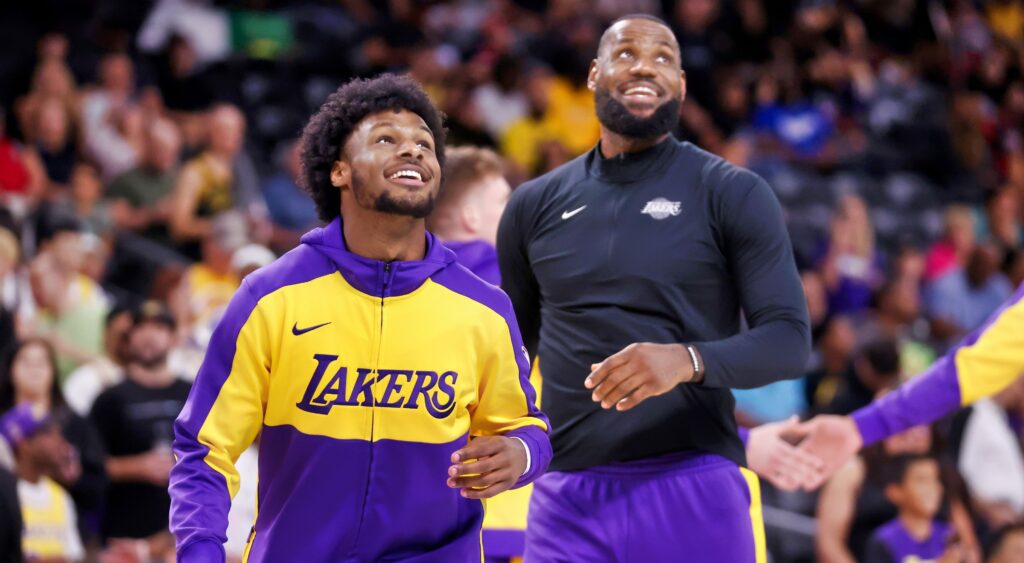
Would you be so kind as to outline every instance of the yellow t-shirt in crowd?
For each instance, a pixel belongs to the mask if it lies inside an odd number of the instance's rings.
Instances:
[[[20,479],[17,486],[24,528],[22,546],[25,557],[29,560],[40,558],[63,558],[70,561],[77,561],[84,558],[84,549],[78,534],[75,508],[69,495],[60,485],[46,477],[42,477],[36,484]]]

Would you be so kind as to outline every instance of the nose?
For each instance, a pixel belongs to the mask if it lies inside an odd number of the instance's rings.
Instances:
[[[649,60],[644,57],[638,57],[630,69],[630,74],[637,77],[654,77],[656,74]]]
[[[402,158],[411,158],[419,160],[423,160],[423,150],[415,140],[407,140],[400,145],[399,150],[399,156]]]

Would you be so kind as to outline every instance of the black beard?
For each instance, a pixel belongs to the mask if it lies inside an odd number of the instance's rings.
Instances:
[[[166,364],[168,356],[167,352],[148,356],[144,354],[135,353],[131,359],[131,363],[150,371],[162,367]]]
[[[623,136],[635,139],[650,139],[659,137],[672,131],[678,123],[681,104],[680,97],[674,97],[661,104],[649,117],[641,118],[634,115],[620,102],[612,97],[610,91],[606,88],[598,87],[595,92],[595,103],[597,116],[601,124],[610,130]]]
[[[425,218],[432,212],[435,205],[435,198],[432,194],[425,200],[417,202],[412,202],[395,198],[387,191],[382,192],[375,200],[368,202],[365,191],[366,181],[353,169],[352,182],[352,188],[356,201],[365,208],[370,208],[378,212],[421,219]]]

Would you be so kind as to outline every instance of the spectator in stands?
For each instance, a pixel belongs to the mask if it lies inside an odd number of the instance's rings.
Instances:
[[[22,550],[27,560],[81,561],[85,554],[78,532],[75,507],[68,493],[49,476],[54,473],[78,471],[72,449],[62,437],[56,424],[44,411],[28,403],[9,410],[0,417],[0,438],[13,453],[16,463],[18,497],[24,529],[22,533]]]
[[[167,364],[168,355],[175,344],[175,320],[163,304],[149,301],[137,309],[132,327],[128,335],[126,380],[104,391],[95,401],[90,417],[95,423],[106,446],[108,456],[105,464],[112,482],[106,500],[106,514],[103,524],[104,538],[144,540],[152,558],[161,558],[173,553],[173,542],[168,530],[169,497],[167,491],[169,473],[174,461],[170,446],[173,436],[173,421],[180,411],[188,395],[189,385],[176,377]]]
[[[992,242],[999,249],[1001,256],[1000,264],[1006,267],[1008,257],[1014,249],[1018,249],[1024,246],[1024,220],[1022,216],[1024,209],[1022,192],[1009,185],[1005,185],[989,194],[985,209],[986,213],[982,217],[979,227],[983,227],[982,234]]]
[[[21,278],[21,253],[20,244],[16,236],[8,229],[0,227],[0,350],[7,350],[16,340],[16,313],[22,289]]]
[[[1024,413],[1024,376],[993,397],[979,400],[972,405],[964,430],[959,453],[958,467],[975,501],[975,507],[978,513],[992,530],[1018,521],[1024,514],[1024,450],[1022,450],[1020,421]]]
[[[852,563],[864,560],[868,541],[874,531],[898,516],[897,508],[888,500],[879,476],[890,459],[900,455],[922,455],[935,452],[937,448],[931,428],[920,425],[901,433],[866,451],[838,472],[822,489],[817,506],[818,529],[815,537],[816,549],[816,560],[825,563]],[[978,544],[963,499],[950,497],[942,513],[952,525],[971,561],[977,561]]]
[[[77,122],[79,117],[79,98],[74,78],[63,57],[44,56],[36,66],[32,79],[30,91],[16,101],[15,112],[23,135],[27,142],[36,142],[39,129],[38,115],[42,105],[56,99],[72,122]],[[66,50],[66,38],[64,41]]]
[[[0,202],[18,218],[25,216],[30,209],[35,207],[43,193],[44,187],[42,170],[27,158],[22,147],[12,139],[6,136],[6,124],[5,115],[0,107]]]
[[[937,518],[943,500],[943,487],[940,476],[940,467],[937,459],[927,454],[908,455],[904,454],[889,461],[883,473],[882,482],[885,497],[897,508],[898,516],[874,532],[867,547],[865,561],[869,563],[897,563],[908,559],[962,561],[960,547],[953,537],[953,532],[948,523]]]
[[[493,68],[493,80],[478,86],[472,95],[472,102],[483,122],[484,128],[492,138],[500,139],[510,125],[525,116],[529,109],[528,101],[521,89],[522,64],[518,58],[506,55],[497,60]]]
[[[926,260],[924,254],[914,245],[904,244],[896,253],[891,270],[890,279],[896,283],[905,284],[907,288],[915,288],[915,299],[920,304],[922,297],[922,290],[926,266]]]
[[[157,74],[157,83],[166,109],[176,113],[197,113],[207,110],[213,102],[215,94],[214,87],[208,74],[200,68],[195,50],[185,35],[172,35],[168,41],[165,53],[158,65]]]
[[[232,267],[232,258],[235,252],[248,244],[246,221],[240,213],[226,213],[213,220],[210,231],[202,241],[202,260],[189,266],[176,292],[180,306],[185,310],[178,310],[178,316],[184,324],[184,332],[203,349],[220,314],[242,282]]]
[[[466,145],[488,147],[496,147],[496,138],[491,137],[485,130],[483,117],[472,102],[473,85],[472,78],[461,74],[450,77],[445,84],[443,102],[439,107],[445,114],[446,142],[455,145]]]
[[[105,196],[111,203],[111,214],[116,226],[120,229],[143,235],[158,243],[170,244],[168,224],[173,206],[172,195],[177,174],[181,149],[181,135],[174,123],[165,119],[156,119],[147,127],[142,157],[139,165],[114,179],[107,188]]]
[[[132,325],[133,317],[131,308],[121,305],[115,305],[107,315],[103,337],[104,354],[79,367],[70,374],[63,386],[63,394],[72,410],[83,417],[88,415],[96,398],[106,389],[121,382],[124,378],[124,367],[127,357],[127,335]]]
[[[873,299],[873,305],[860,320],[856,328],[860,342],[865,342],[881,339],[889,339],[896,343],[899,354],[901,374],[911,377],[924,371],[935,360],[935,353],[927,344],[927,323],[922,320],[921,315],[922,309],[918,286],[910,276],[895,276],[880,287]]]
[[[43,340],[25,340],[8,351],[0,378],[0,413],[21,405],[30,405],[42,412],[60,427],[63,438],[71,446],[75,463],[62,466],[48,475],[70,492],[77,510],[79,530],[83,539],[90,540],[97,538],[99,516],[107,484],[103,447],[92,423],[73,412],[68,406],[56,382],[56,366],[52,349]]]
[[[869,305],[873,293],[883,280],[880,254],[876,251],[874,231],[865,202],[857,195],[846,195],[841,200],[832,220],[830,238],[819,262],[819,267],[823,275],[829,295],[829,309],[832,314],[853,313],[861,311]]]
[[[928,311],[936,338],[950,345],[977,327],[1009,297],[1013,290],[1008,280],[999,270],[1000,254],[992,244],[979,244],[973,249],[964,268],[956,268],[931,283],[927,288]]]
[[[86,153],[99,165],[102,177],[108,181],[135,166],[141,151],[143,126],[143,113],[132,97],[135,93],[134,67],[130,58],[124,53],[114,53],[106,56],[101,60],[99,69],[100,83],[96,89],[85,95],[82,104],[82,127]]]
[[[95,166],[83,161],[74,165],[72,174],[70,178],[70,198],[64,206],[56,207],[64,210],[78,218],[82,225],[83,232],[105,239],[112,233],[113,225],[109,203],[103,200],[103,184]]]
[[[50,97],[40,101],[34,115],[34,142],[26,152],[26,158],[33,161],[32,166],[44,172],[45,193],[50,197],[66,195],[72,172],[78,153],[76,136],[73,129],[72,116],[64,103],[58,97]]]
[[[816,364],[805,379],[805,390],[807,402],[813,413],[820,412],[834,400],[852,366],[853,357],[857,344],[857,337],[850,319],[844,316],[834,316],[826,320],[817,334],[814,358]]]
[[[553,77],[550,70],[540,65],[536,65],[527,71],[524,80],[524,88],[529,108],[527,114],[516,120],[509,123],[499,141],[502,154],[531,177],[538,172],[542,164],[542,149],[545,144],[552,143],[560,145],[558,125],[552,117],[551,104],[551,94]]]
[[[276,234],[275,238],[276,246],[283,248],[290,248],[297,244],[299,236],[319,224],[314,202],[298,184],[301,176],[300,149],[298,140],[288,142],[282,154],[280,170],[264,183],[262,191],[270,218],[274,225]]]
[[[185,164],[175,187],[170,225],[173,236],[180,241],[193,243],[208,236],[211,231],[213,216],[233,210],[253,216],[263,205],[256,174],[251,161],[243,149],[245,126],[245,117],[235,106],[221,105],[211,110],[208,120],[209,130],[209,144],[204,152]],[[197,249],[193,248],[189,256],[197,258]]]
[[[504,165],[499,155],[488,149],[473,147],[456,147],[447,149],[444,175],[445,182],[428,223],[429,228],[456,254],[458,261],[484,280],[497,286],[500,282],[495,246],[499,219],[511,192],[511,188],[503,176]]]
[[[895,341],[891,339],[882,339],[861,345],[856,355],[851,369],[847,371],[836,395],[828,405],[823,409],[824,413],[845,415],[870,403],[879,393],[888,389],[897,384],[900,378],[900,369],[899,352]]]
[[[820,104],[802,97],[797,87],[793,86],[785,89],[776,87],[775,91],[782,91],[784,96],[759,100],[760,104],[755,111],[753,121],[755,128],[763,135],[770,146],[778,147],[782,156],[788,160],[811,163],[826,156],[833,142],[836,129],[834,121],[835,117]],[[762,80],[773,80],[767,77]]]
[[[56,215],[46,220],[39,233],[39,251],[28,266],[32,300],[24,302],[18,313],[19,333],[25,337],[36,335],[45,338],[57,351],[60,382],[76,367],[95,358],[100,352],[103,321],[107,312],[108,300],[101,287],[94,281],[81,273],[85,256],[80,223],[72,217]]]
[[[965,267],[976,244],[976,233],[974,217],[970,209],[961,205],[954,205],[946,209],[944,220],[944,231],[943,238],[932,245],[927,254],[924,278],[926,282],[931,282],[959,268]]]

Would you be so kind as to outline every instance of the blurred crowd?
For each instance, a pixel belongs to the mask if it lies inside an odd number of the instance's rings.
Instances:
[[[811,314],[816,348],[804,378],[737,393],[737,417],[747,426],[817,413],[848,413],[919,372],[987,317],[1024,279],[1024,0],[475,0],[201,1],[41,0],[0,6],[0,293],[0,414],[16,431],[0,444],[0,485],[15,481],[30,550],[71,560],[102,554],[109,561],[132,561],[174,556],[167,520],[171,429],[219,315],[244,276],[294,246],[303,232],[318,224],[313,204],[300,187],[296,138],[305,120],[336,87],[351,77],[406,71],[423,84],[447,117],[450,144],[492,148],[502,159],[485,163],[515,186],[592,148],[600,133],[586,76],[604,26],[619,15],[641,12],[659,15],[672,25],[680,45],[688,92],[675,134],[764,176],[784,204]],[[776,561],[854,561],[869,557],[874,531],[908,505],[899,488],[911,455],[937,460],[940,497],[934,512],[957,531],[968,560],[1010,561],[1024,550],[1024,382],[935,426],[892,439],[840,473],[818,496],[766,492],[769,544]],[[228,553],[240,558],[254,508],[240,503]],[[484,212],[485,223],[497,218],[504,196],[493,196]],[[255,459],[247,451],[243,474],[255,475]],[[240,498],[256,497],[244,478]]]

